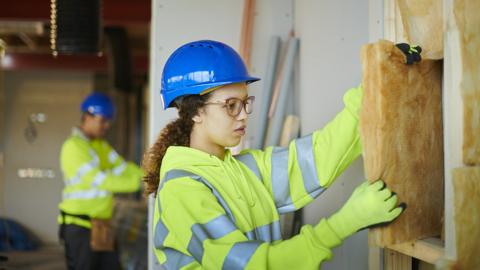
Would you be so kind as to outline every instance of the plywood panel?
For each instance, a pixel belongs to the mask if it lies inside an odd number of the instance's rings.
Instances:
[[[443,58],[443,2],[439,0],[396,0],[401,16],[403,27],[404,38],[411,44],[420,45],[423,50],[422,57],[425,59],[439,59]]]
[[[457,264],[455,269],[480,269],[480,258],[479,254],[480,248],[480,167],[467,167],[455,169],[453,173],[454,197],[456,238],[457,256]]]
[[[461,84],[461,89],[463,97],[464,107],[464,130],[463,159],[465,164],[470,165],[480,165],[480,139],[477,138],[480,133],[480,35],[480,1],[476,0],[455,0],[454,5],[454,14],[459,34],[462,67]]]
[[[376,243],[381,246],[400,243],[437,235],[441,233],[441,216],[443,212],[443,141],[441,103],[441,83],[442,65],[440,61],[426,60],[412,66],[404,65],[404,54],[393,45],[389,40],[363,46],[362,53],[364,97],[360,122],[361,136],[364,149],[364,160],[366,176],[371,182],[381,178],[386,182],[388,187],[398,194],[399,200],[406,203],[408,208],[398,219],[387,227],[376,229],[372,233]]]

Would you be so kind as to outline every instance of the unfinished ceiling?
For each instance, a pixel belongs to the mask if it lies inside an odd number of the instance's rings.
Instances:
[[[50,45],[50,0],[5,0],[0,11],[0,37],[6,44],[7,62],[2,64],[3,68],[8,70],[23,69],[29,67],[56,66],[68,68],[100,70],[106,68],[107,62],[104,55],[100,57],[93,55],[63,57],[58,61],[52,61]],[[125,0],[103,0],[102,18],[104,27],[122,27],[126,29],[129,42],[129,47],[135,71],[147,69],[150,20],[150,1],[146,0],[129,1]]]

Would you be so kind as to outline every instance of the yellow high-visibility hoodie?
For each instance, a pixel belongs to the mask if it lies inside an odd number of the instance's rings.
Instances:
[[[58,223],[73,224],[88,228],[92,227],[90,221],[75,216],[73,215],[85,216],[92,218],[108,219],[112,217],[113,207],[113,193],[128,192],[132,192],[137,191],[140,187],[141,178],[143,173],[139,167],[131,162],[127,162],[104,140],[99,139],[91,140],[86,137],[79,128],[74,128],[71,135],[63,144],[60,156],[61,167],[64,177],[65,186],[62,193],[62,201],[59,205],[60,210],[71,215],[61,216],[58,217]]]
[[[303,207],[323,192],[362,152],[358,129],[358,113],[361,103],[362,91],[359,87],[349,90],[344,97],[345,108],[326,126],[310,135],[294,140],[286,148],[269,147],[264,150],[245,150],[235,157],[227,150],[223,160],[196,149],[176,146],[169,147],[162,161],[160,176],[161,180],[156,199],[153,229],[156,259],[168,269],[319,269],[322,262],[332,257],[331,249],[343,241],[335,233],[324,218],[316,226],[304,225],[299,234],[287,240],[282,240],[280,229],[279,214],[290,212]]]

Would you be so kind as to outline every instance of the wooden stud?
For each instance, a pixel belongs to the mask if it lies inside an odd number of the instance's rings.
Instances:
[[[453,10],[458,31],[462,66],[461,82],[460,86],[462,93],[464,105],[464,127],[463,160],[466,165],[480,165],[480,139],[477,138],[480,133],[480,65],[478,60],[480,56],[480,18],[479,14],[480,6],[480,1],[476,0],[455,0]]]
[[[250,59],[252,39],[254,20],[256,0],[244,0],[243,14],[242,19],[242,26],[241,31],[240,46],[239,51],[247,67],[250,68]]]
[[[456,269],[480,269],[480,258],[479,254],[480,248],[480,166],[475,167],[467,167],[455,169],[453,173],[453,179],[455,203],[455,219],[456,237],[457,259]]]
[[[384,269],[389,270],[412,270],[412,258],[399,252],[389,249],[385,249],[384,258],[385,265]]]
[[[395,0],[384,0],[384,39],[397,43],[406,42],[404,35],[404,31],[402,22],[399,9],[397,4]]]
[[[427,238],[429,239],[418,240],[411,242],[404,243],[393,245],[388,246],[389,249],[394,250],[401,253],[418,259],[432,264],[436,263],[440,259],[444,257],[444,242],[437,238]]]
[[[384,254],[384,249],[377,246],[375,242],[375,239],[371,236],[373,236],[369,230],[368,235],[368,245],[369,249],[368,268],[370,270],[383,270]]]

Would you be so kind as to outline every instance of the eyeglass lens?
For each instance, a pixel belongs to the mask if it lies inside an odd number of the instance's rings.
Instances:
[[[254,97],[249,97],[244,101],[239,99],[233,98],[229,100],[228,100],[226,105],[228,113],[232,116],[238,116],[241,112],[242,108],[244,107],[247,114],[248,114],[252,113]]]

